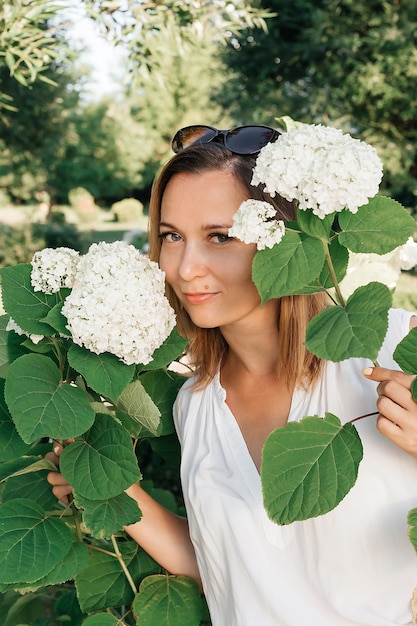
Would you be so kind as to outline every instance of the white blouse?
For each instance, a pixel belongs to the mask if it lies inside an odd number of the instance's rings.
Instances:
[[[182,449],[181,477],[191,536],[195,549],[213,626],[395,626],[412,624],[410,604],[414,588],[417,584],[417,556],[407,536],[407,512],[417,506],[417,461],[399,449],[376,430],[374,416],[355,422],[363,444],[364,454],[356,484],[340,504],[328,514],[305,521],[279,526],[269,520],[263,507],[260,478],[236,421],[225,402],[226,393],[217,377],[202,391],[191,390],[192,379],[187,381],[179,393],[175,406],[175,422]],[[297,389],[293,396],[289,420],[299,420],[306,415],[324,415],[326,411],[332,412],[344,422],[375,410],[376,384],[363,376],[360,370],[370,364],[366,359],[351,359],[338,363],[327,363],[322,378],[313,390]],[[398,369],[392,358],[392,350],[408,331],[411,314],[400,309],[390,312],[389,329],[378,359],[381,366]]]

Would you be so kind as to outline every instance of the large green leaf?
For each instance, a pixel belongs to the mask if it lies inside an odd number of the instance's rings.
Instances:
[[[139,593],[135,598],[133,604],[133,610],[138,619],[137,624],[144,626],[181,626],[199,626],[202,616],[202,604],[198,584],[190,578],[183,576],[172,576],[154,575],[144,579],[140,587]]]
[[[184,383],[186,379],[182,376],[174,372],[165,370],[159,370],[154,372],[147,372],[140,376],[140,381],[148,394],[161,413],[160,422],[157,429],[157,435],[162,436],[170,434],[175,431],[172,415],[173,404],[178,394],[179,389]]]
[[[41,292],[35,292],[31,284],[31,264],[18,264],[20,265],[11,266],[0,269],[0,273],[2,284],[2,291],[3,305],[5,310],[26,333],[49,336],[55,334],[55,329],[51,326],[43,321],[49,312],[58,303],[58,298],[57,294],[48,295]]]
[[[19,585],[19,592],[27,592],[37,588],[65,583],[73,579],[78,572],[85,566],[88,558],[88,549],[82,542],[74,542],[70,550],[63,560],[58,563],[46,576],[30,584],[23,584]],[[4,591],[8,588],[14,588],[17,586],[12,584],[6,585],[4,584],[0,586],[0,590]]]
[[[339,225],[342,231],[339,235],[339,242],[353,252],[360,253],[371,253],[384,254],[405,243],[417,228],[416,222],[407,211],[396,201],[388,197],[376,196],[365,205],[359,208],[358,212],[354,214],[346,210],[341,212],[339,216]]]
[[[277,429],[268,437],[263,450],[261,472],[264,506],[270,518],[278,524],[287,524],[297,520],[303,520],[324,514],[335,508],[355,484],[363,451],[361,441],[357,432],[353,425],[349,423],[342,426],[340,420],[328,412],[324,418],[313,416],[305,417],[299,422],[289,422],[285,427]]]
[[[346,274],[349,258],[349,253],[347,249],[339,243],[338,239],[336,238],[329,243],[329,252],[335,275],[339,284]],[[334,287],[332,276],[327,262],[325,262],[318,278],[310,284],[303,288],[302,292],[303,294],[314,293],[330,289]]]
[[[37,471],[14,476],[8,479],[5,483],[2,493],[2,502],[18,498],[28,498],[36,502],[46,510],[53,509],[57,503],[56,497],[52,493],[51,485],[47,482],[45,472]]]
[[[0,318],[0,378],[6,378],[8,370],[9,364],[14,360],[23,354],[27,353],[27,350],[22,346],[25,340],[25,336],[20,336],[12,331],[5,331],[10,317],[9,315],[2,315]]]
[[[417,328],[413,328],[409,332],[399,343],[396,348],[393,355],[395,360],[402,369],[405,372],[409,374],[417,374]],[[417,403],[417,377],[411,382],[411,393],[413,398]]]
[[[83,498],[77,495],[75,497],[75,503],[77,507],[84,509],[83,516],[84,523],[94,537],[100,539],[107,538],[119,531],[126,525],[133,524],[141,519],[141,513],[136,502],[125,493],[121,494],[113,498],[106,500],[94,501]]]
[[[47,322],[51,326],[61,335],[71,337],[71,334],[67,327],[68,322],[66,318],[62,313],[62,309],[64,305],[64,301],[61,301],[53,307],[48,313],[46,317],[43,321]],[[71,290],[64,290],[69,292]]]
[[[322,243],[317,239],[303,234],[287,231],[281,242],[273,247],[258,251],[254,258],[252,269],[253,280],[260,294],[263,304],[271,298],[278,298],[283,296],[302,293],[304,287],[315,281],[323,267],[325,255]]]
[[[90,500],[105,500],[116,496],[141,478],[136,457],[133,450],[131,437],[127,432],[110,414],[99,414],[92,428],[83,436],[64,448],[60,458],[60,468],[62,473],[80,496]]]
[[[334,306],[327,308],[313,318],[307,326],[306,339],[306,345],[309,350],[321,358],[337,362],[352,357],[363,357],[375,360],[385,337],[388,325],[388,313],[392,300],[391,294],[388,287],[380,283],[372,282],[355,290],[347,301],[345,308]]]
[[[23,456],[16,458],[0,463],[0,483],[13,476],[21,475],[28,470],[30,474],[30,467],[39,461],[39,458],[35,456]]]
[[[327,241],[330,235],[331,229],[334,219],[334,214],[327,215],[324,219],[322,219],[313,213],[311,209],[304,210],[298,209],[297,212],[297,218],[299,226],[303,232],[315,238],[323,239]]]
[[[68,360],[71,367],[85,378],[88,386],[98,393],[115,402],[123,390],[133,377],[135,370],[135,366],[126,364],[120,361],[115,355],[109,353],[105,353],[98,355],[73,343],[68,351]]]
[[[8,461],[24,454],[29,450],[30,445],[24,442],[17,431],[5,403],[4,396],[4,391],[5,381],[0,378],[0,458],[2,462]]]
[[[153,358],[151,362],[145,365],[139,365],[137,370],[153,370],[162,368],[168,365],[183,354],[188,343],[188,340],[184,339],[174,328],[170,334],[160,347],[155,350],[153,354]]]
[[[136,380],[127,385],[127,386],[118,398],[117,407],[120,411],[124,412],[140,425],[144,427],[154,435],[157,435],[160,422],[161,414],[158,408],[150,396],[146,391],[140,380]],[[128,429],[131,433],[132,428]]]
[[[417,326],[410,331],[398,344],[393,354],[394,359],[403,371],[409,374],[417,374]]]
[[[60,562],[64,559],[71,549],[72,542],[71,533],[65,522],[60,519],[46,517],[43,509],[36,503],[28,499],[21,498],[6,502],[0,506],[0,583],[33,583],[49,573]]]
[[[45,436],[56,439],[65,439],[77,436],[86,431],[93,423],[95,414],[91,407],[87,396],[80,388],[62,381],[60,373],[54,362],[46,356],[35,354],[28,354],[18,358],[10,365],[5,387],[5,398],[16,427],[23,440],[27,443],[31,443],[37,439]]]
[[[8,347],[8,343],[9,331],[5,331],[10,317],[9,315],[1,315],[0,318],[0,377],[3,378],[6,376],[9,360]]]
[[[107,554],[101,551],[92,551],[86,566],[76,575],[75,580],[79,602],[83,611],[92,612],[112,607],[118,607],[132,602],[134,593],[127,580],[117,556],[108,553],[111,550],[107,544]],[[136,584],[145,576],[160,571],[160,567],[133,541],[118,541],[119,549],[132,577]]]

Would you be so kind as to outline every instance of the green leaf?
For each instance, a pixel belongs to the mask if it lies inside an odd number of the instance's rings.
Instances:
[[[76,575],[86,564],[88,559],[89,553],[87,546],[80,542],[74,542],[72,545],[70,550],[63,560],[56,565],[47,575],[33,583],[34,586],[39,587],[43,587],[51,585],[58,585],[72,580]]]
[[[31,264],[20,264],[18,265],[5,267],[0,269],[0,274],[2,282],[2,291],[3,305],[5,310],[26,333],[48,336],[55,334],[55,329],[48,324],[41,321],[46,317],[48,313],[58,302],[57,294],[48,295],[41,292],[35,292],[31,284]]]
[[[202,604],[198,584],[190,578],[183,576],[171,576],[155,575],[145,578],[140,586],[139,594],[135,598],[133,604],[134,613],[139,619],[141,626],[178,626],[199,626],[202,615]]]
[[[0,506],[0,583],[32,583],[49,573],[60,562],[66,557],[72,545],[71,532],[62,519],[44,517],[45,513],[41,507],[29,499],[16,499],[5,503]]]
[[[411,387],[411,391],[412,397],[415,402],[417,402],[417,378],[415,378],[412,382]]]
[[[160,347],[155,350],[153,354],[153,360],[149,363],[145,365],[138,365],[138,371],[143,370],[153,370],[163,368],[171,363],[183,354],[189,341],[185,339],[174,328],[170,334]]]
[[[45,436],[56,439],[65,439],[75,437],[86,431],[93,423],[95,414],[89,403],[87,395],[78,387],[62,381],[60,373],[54,362],[48,357],[35,354],[28,354],[18,358],[10,365],[5,387],[5,398],[19,434],[26,443],[31,443],[37,439]]]
[[[371,253],[384,254],[405,243],[416,229],[416,223],[406,209],[393,199],[382,196],[375,196],[365,205],[359,208],[358,212],[354,214],[346,210],[339,213],[339,225],[342,231],[339,235],[339,242],[353,252],[360,253]]]
[[[345,308],[334,306],[324,310],[313,318],[308,324],[306,334],[306,346],[311,352],[324,359],[336,362],[353,357],[364,357],[372,360],[376,359],[386,334],[388,326],[388,313],[392,300],[391,294],[388,287],[380,283],[372,282],[355,290],[347,301]]]
[[[30,445],[24,442],[17,431],[5,403],[4,396],[4,391],[5,381],[0,378],[0,458],[2,462],[8,461],[24,454],[29,450]]]
[[[288,524],[297,520],[303,520],[325,514],[337,506],[355,484],[359,465],[363,453],[361,441],[357,432],[353,425],[349,423],[342,426],[340,420],[328,412],[324,418],[313,416],[305,417],[299,422],[290,422],[284,427],[275,430],[267,439],[263,450],[261,472],[264,506],[270,518],[278,524]]]
[[[144,427],[154,435],[157,434],[160,421],[160,411],[139,380],[135,380],[126,387],[119,397],[117,403],[117,408],[121,411],[126,413],[140,425]]]
[[[26,498],[31,499],[46,510],[56,508],[57,500],[52,492],[51,485],[47,482],[45,474],[38,471],[27,474],[16,475],[11,477],[6,480],[2,494],[2,502],[20,498]]]
[[[19,356],[26,353],[27,351],[21,347],[23,345],[25,338],[12,331],[5,331],[6,327],[10,318],[10,315],[2,315],[0,318],[0,378],[6,378],[8,370],[9,364]]]
[[[119,531],[126,525],[137,523],[141,518],[141,512],[136,502],[125,493],[121,494],[110,499],[97,501],[88,500],[77,495],[75,497],[75,503],[78,508],[84,509],[83,516],[83,520],[85,525],[90,531],[93,536],[99,539],[107,538]]]
[[[173,433],[175,430],[172,414],[173,406],[179,390],[186,380],[183,376],[171,371],[161,370],[156,370],[158,371],[145,373],[140,376],[140,381],[148,394],[161,413],[160,421],[157,430],[157,436],[164,436]]]
[[[65,302],[61,301],[52,308],[48,313],[45,319],[46,322],[62,335],[66,336],[71,337],[71,333],[66,326],[67,320],[62,313],[62,308]],[[63,290],[60,291],[62,295]],[[65,290],[66,291],[70,292],[70,290]]]
[[[297,218],[298,224],[302,231],[311,237],[328,240],[330,235],[331,229],[334,219],[334,214],[328,215],[323,219],[313,214],[313,211],[309,209],[305,210],[297,209]]]
[[[68,482],[74,487],[74,491],[79,495],[90,500],[105,500],[116,496],[141,478],[136,457],[133,450],[131,437],[124,428],[109,415],[99,414],[91,429],[83,436],[64,448],[60,458],[60,470]]]
[[[10,316],[8,315],[1,315],[0,318],[0,377],[4,378],[6,375],[9,361],[8,346],[8,338],[10,333],[6,329]]]
[[[0,464],[0,482],[2,482],[13,476],[21,475],[25,469],[31,466],[35,463],[39,461],[39,457],[35,456],[23,456],[4,462]]]
[[[415,550],[417,553],[417,508],[414,508],[409,511],[408,515],[408,519],[407,519],[409,527],[409,539]]]
[[[96,551],[92,551],[86,566],[76,575],[75,580],[79,602],[83,611],[92,612],[113,607],[118,607],[132,602],[134,595],[116,555]],[[160,571],[160,567],[133,541],[118,541],[118,546],[124,561],[130,572],[135,583],[150,574]]]
[[[417,326],[410,331],[398,344],[393,354],[393,358],[403,371],[408,374],[417,374]]]
[[[339,284],[346,274],[349,258],[349,253],[347,249],[339,243],[338,239],[337,238],[330,240],[329,247],[329,252],[332,262],[336,278]],[[327,263],[325,262],[322,270],[318,278],[314,282],[303,289],[303,294],[311,293],[315,293],[333,288],[334,285],[330,271]]]
[[[30,473],[37,472],[42,470],[51,471],[55,471],[56,467],[51,461],[44,458],[40,459],[36,457],[24,457],[23,459],[15,459],[14,462],[18,462],[24,460],[26,461],[32,458],[36,459],[31,463],[22,468],[15,471],[8,476],[10,477],[19,476]]]
[[[259,251],[255,254],[252,269],[252,278],[259,291],[263,304],[272,298],[278,298],[283,296],[302,293],[303,288],[314,281],[318,276],[323,266],[325,255],[322,243],[317,239],[308,236],[287,231],[281,242],[272,248]]]
[[[68,360],[71,367],[85,378],[88,386],[98,393],[115,402],[132,378],[135,371],[135,366],[126,364],[120,361],[115,355],[109,353],[105,353],[98,355],[73,343],[68,352]]]

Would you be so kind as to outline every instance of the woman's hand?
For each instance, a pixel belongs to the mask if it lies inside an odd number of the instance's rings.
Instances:
[[[48,472],[47,481],[51,484],[53,493],[57,499],[68,505],[70,504],[70,499],[69,497],[73,490],[72,486],[65,480],[61,473],[57,471]],[[59,458],[63,448],[62,444],[54,443],[53,451],[46,454],[45,458],[53,462],[59,468]]]
[[[377,407],[379,414],[377,421],[377,427],[379,431],[396,445],[417,459],[417,403],[413,400],[410,389],[412,382],[416,377],[399,371],[377,367],[363,369],[363,373],[368,379],[378,382],[377,390],[378,394]]]

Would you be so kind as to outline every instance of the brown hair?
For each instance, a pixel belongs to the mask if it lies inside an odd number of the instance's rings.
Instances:
[[[158,261],[162,242],[158,237],[162,199],[166,187],[172,177],[179,173],[200,174],[210,171],[230,171],[248,192],[248,197],[269,202],[277,208],[277,218],[287,221],[296,219],[295,205],[278,196],[272,198],[260,188],[251,185],[252,173],[256,157],[236,155],[218,144],[206,144],[202,146],[193,146],[175,155],[163,168],[153,186],[150,204],[149,225],[149,255],[152,260]],[[283,376],[290,385],[316,382],[320,369],[320,360],[304,348],[305,333],[307,324],[312,317],[325,307],[325,298],[322,293],[311,295],[285,296],[279,299],[277,322],[279,333],[278,353],[280,357],[278,374]],[[172,288],[167,284],[167,296],[177,315],[177,328],[179,333],[190,340],[187,354],[197,378],[197,386],[206,386],[217,372],[227,349],[227,344],[218,328],[205,329],[195,326],[177,298]]]

